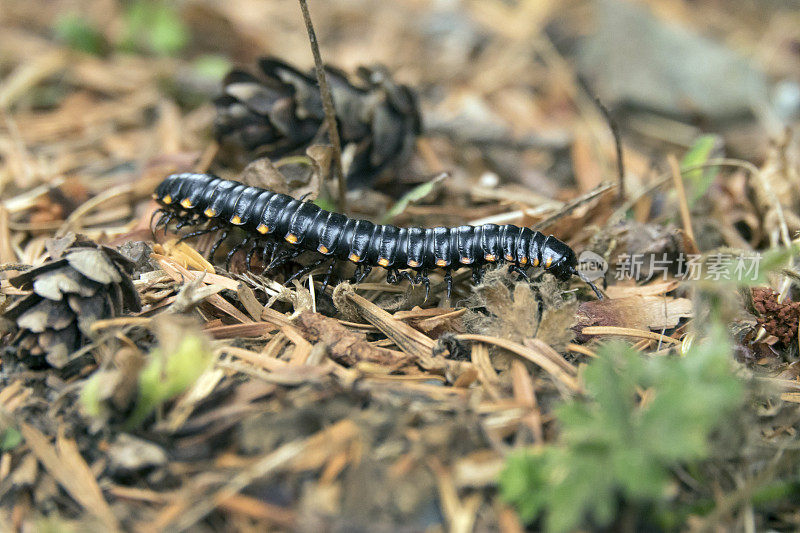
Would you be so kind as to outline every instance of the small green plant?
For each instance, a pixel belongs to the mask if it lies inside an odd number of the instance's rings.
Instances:
[[[152,53],[158,55],[175,55],[184,49],[189,42],[190,36],[188,29],[182,21],[174,3],[154,0],[134,0],[125,14],[125,36],[121,44],[122,48],[129,51]]]
[[[123,425],[129,429],[137,427],[161,405],[188,390],[208,367],[212,354],[202,337],[196,334],[188,334],[181,339],[176,349],[167,351],[162,346],[150,352],[147,362],[138,375],[138,392],[133,410]],[[81,401],[87,414],[94,417],[102,417],[106,408],[103,398],[103,374],[98,372],[86,381],[81,394]]]
[[[5,451],[9,451],[17,447],[22,441],[22,435],[16,428],[9,426],[3,429],[0,429],[0,450]]]
[[[666,499],[672,479],[671,468],[677,464],[704,459],[709,453],[709,435],[740,402],[743,388],[730,369],[731,349],[723,326],[714,326],[709,338],[691,348],[684,358],[645,358],[627,345],[614,343],[601,347],[598,359],[589,365],[583,376],[589,399],[568,401],[556,411],[563,430],[558,443],[543,448],[511,455],[500,479],[500,488],[505,499],[514,504],[525,521],[530,522],[544,515],[546,530],[556,532],[570,531],[584,524],[607,525],[614,519],[620,502],[643,507]]]
[[[403,195],[386,213],[381,220],[382,223],[389,223],[396,217],[404,212],[409,205],[419,202],[432,193],[444,179],[450,176],[445,173],[441,173],[429,181],[418,185]]]
[[[717,153],[721,144],[721,139],[715,135],[702,135],[696,139],[694,143],[684,156],[681,162],[681,169],[692,169],[684,173],[684,178],[690,188],[688,204],[692,207],[708,190],[719,172],[719,167],[711,166],[704,168],[694,168],[702,165],[706,165]]]
[[[231,70],[232,66],[230,61],[222,55],[207,54],[197,57],[192,63],[192,68],[197,75],[203,78],[216,81],[221,81],[227,72]]]
[[[85,17],[75,13],[70,13],[59,18],[54,25],[54,32],[57,39],[63,42],[72,49],[78,50],[90,54],[99,55],[108,49],[108,44],[100,31],[94,26],[90,20]]]

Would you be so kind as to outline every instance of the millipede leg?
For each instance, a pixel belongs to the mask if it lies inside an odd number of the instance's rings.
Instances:
[[[416,276],[415,283],[422,283],[425,288],[425,301],[427,301],[430,291],[430,281],[427,275],[427,270],[422,268]]]
[[[472,271],[472,278],[473,284],[477,285],[481,283],[483,276],[483,269],[479,266],[473,266]]]
[[[232,260],[236,253],[248,245],[251,240],[250,238],[245,238],[242,242],[237,244],[230,250],[226,256],[225,267],[225,271],[230,271],[230,267]]]
[[[453,280],[451,270],[447,269],[444,275],[444,280],[446,284],[446,295],[449,300],[452,292],[453,284]]]
[[[322,282],[322,293],[324,293],[328,286],[336,265],[336,260],[334,259],[331,263],[326,272]]]
[[[387,271],[386,282],[393,285],[398,284],[400,280],[399,273],[397,269],[390,269]]]
[[[219,247],[222,243],[227,237],[229,232],[225,229],[209,251],[208,256],[209,259],[213,258],[214,255]]]
[[[258,245],[258,243],[254,243],[248,251],[248,252],[246,256],[246,267],[249,271],[250,267],[251,269],[252,259],[255,254],[260,248]]]
[[[357,279],[360,274],[362,268],[362,264],[356,264],[353,274],[350,278],[349,281],[351,284],[355,284]]]
[[[355,278],[355,283],[359,283],[365,279],[368,276],[372,269],[372,267],[368,265],[364,265],[363,269],[361,270]]]
[[[154,233],[158,231],[159,227],[163,226],[166,233],[168,225],[171,221],[176,215],[171,212],[164,212],[164,215],[159,219],[154,228]]]
[[[260,256],[262,264],[265,265],[261,273],[262,276],[267,273],[268,267],[274,257],[276,245],[273,241],[266,241],[260,249]]]
[[[220,226],[213,226],[208,228],[192,232],[180,237],[176,243],[180,243],[186,240],[199,236],[206,234],[211,233],[220,229]]]
[[[176,226],[175,229],[176,232],[184,227],[197,225],[199,223],[198,219],[193,219],[188,217],[182,217]]]
[[[509,267],[509,271],[512,272],[519,274],[520,278],[521,279],[528,283],[530,283],[530,279],[525,270],[521,267],[517,265],[512,265]]]
[[[261,260],[265,265],[272,261],[276,247],[276,243],[272,241],[267,241],[262,248],[261,252]],[[269,257],[269,260],[266,258]]]
[[[324,257],[317,260],[309,265],[302,268],[289,277],[284,284],[284,285],[288,286],[291,282],[297,279],[310,272],[325,262],[330,259],[328,257]]]
[[[283,254],[284,250],[279,243],[273,243],[269,248],[269,254],[270,258],[268,264],[268,265],[272,264],[275,260]]]
[[[168,213],[165,209],[158,209],[153,212],[150,219],[149,228],[154,236],[159,226],[164,219]],[[155,216],[159,216],[158,220],[155,226],[153,226],[153,220],[157,217]]]
[[[278,253],[276,257],[275,255],[265,271],[271,271],[283,265],[287,262],[293,259],[302,253],[304,251],[301,249],[293,249],[291,250],[285,251]]]
[[[413,285],[417,283],[416,278],[412,276],[410,272],[407,270],[401,270],[403,271],[399,271],[399,274],[411,284]]]

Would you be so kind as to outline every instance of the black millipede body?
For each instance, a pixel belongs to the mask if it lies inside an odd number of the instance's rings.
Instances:
[[[290,277],[294,280],[327,262],[331,263],[323,283],[326,287],[336,260],[345,260],[356,264],[355,282],[363,279],[375,265],[388,269],[387,281],[395,284],[402,276],[414,283],[421,282],[429,289],[427,271],[434,269],[444,269],[449,294],[452,284],[451,271],[464,267],[473,268],[473,279],[479,280],[483,265],[504,262],[510,264],[512,270],[527,278],[526,269],[539,266],[564,281],[577,274],[577,257],[570,247],[556,238],[528,228],[511,225],[494,225],[422,228],[378,224],[327,211],[310,202],[207,174],[184,173],[168,176],[157,188],[153,198],[161,204],[161,217],[155,227],[166,226],[173,220],[178,220],[177,228],[202,225],[203,229],[187,234],[184,238],[221,230],[221,235],[211,251],[211,256],[234,225],[242,228],[247,236],[228,253],[228,262],[236,252],[249,247],[247,265],[257,250],[272,257],[268,269],[274,268],[306,251],[317,252],[317,259]],[[414,278],[408,272],[408,268],[417,272]]]

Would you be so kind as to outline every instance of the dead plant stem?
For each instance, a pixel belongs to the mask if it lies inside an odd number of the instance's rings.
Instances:
[[[320,89],[329,137],[333,148],[333,171],[337,184],[337,209],[342,213],[346,213],[346,185],[342,166],[341,145],[332,96],[322,61],[317,39],[306,0],[298,0],[300,5],[308,35],[311,48],[314,59],[316,75]]]

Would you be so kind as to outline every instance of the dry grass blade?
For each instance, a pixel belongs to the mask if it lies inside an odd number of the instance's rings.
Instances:
[[[203,330],[213,338],[218,339],[233,339],[241,337],[260,337],[274,332],[278,330],[279,326],[271,322],[250,322],[239,324],[227,325],[207,327]]]
[[[692,242],[696,242],[691,220],[691,216],[679,162],[674,155],[670,155],[667,159],[671,170],[674,185],[678,196],[678,200],[682,222],[686,235],[690,238]]]
[[[9,213],[7,209],[0,204],[0,263],[14,263],[17,259],[16,255],[12,247],[12,242],[9,224]]]
[[[262,501],[252,497],[240,494],[235,494],[220,502],[219,507],[227,510],[233,513],[255,519],[265,521],[267,524],[288,530],[294,530],[296,527],[297,517],[296,513],[288,509]]]
[[[673,345],[679,345],[682,340],[670,337],[657,333],[649,331],[629,328],[610,326],[591,326],[581,329],[581,335],[603,335],[631,337],[663,342]]]
[[[511,370],[513,395],[515,400],[529,409],[529,413],[523,417],[523,422],[530,427],[536,442],[544,442],[544,431],[542,425],[542,419],[535,393],[535,389],[533,381],[525,366],[521,361],[515,360],[512,364]]]
[[[468,533],[473,531],[478,509],[482,502],[482,496],[478,494],[472,494],[466,497],[463,502],[458,496],[458,492],[454,483],[452,473],[446,468],[441,463],[437,458],[431,458],[429,462],[436,478],[443,510],[449,523],[449,531],[453,533]]]
[[[487,345],[483,343],[474,343],[471,348],[471,359],[473,364],[478,372],[478,376],[483,386],[491,398],[498,399],[501,397],[499,390],[500,381],[493,367],[490,359]]]
[[[420,365],[427,370],[444,368],[444,363],[434,359],[431,354],[436,342],[427,336],[401,321],[394,318],[390,314],[368,300],[358,295],[354,291],[345,289],[346,298],[354,305],[363,318],[375,326],[388,337],[393,340],[402,351],[417,358]]]
[[[154,246],[154,250],[158,253],[164,252],[163,254],[188,269],[207,272],[207,280],[211,282],[212,278],[217,284],[226,284],[226,288],[235,289],[229,285],[235,284],[235,281],[224,276],[217,275],[214,268],[204,256],[185,242],[176,243],[171,240],[163,244]]]
[[[296,365],[304,365],[306,362],[311,352],[312,344],[306,340],[300,332],[291,325],[286,325],[281,328],[282,333],[295,345],[295,347],[289,359],[291,364]]]
[[[518,355],[535,364],[544,370],[554,378],[556,382],[562,384],[572,391],[577,392],[582,389],[577,378],[577,369],[565,362],[571,370],[567,371],[562,363],[554,361],[550,352],[541,351],[538,347],[527,347],[505,339],[485,335],[469,334],[457,335],[458,340],[472,341],[481,342],[497,346]]]
[[[584,346],[572,343],[569,343],[566,347],[569,351],[582,354],[592,358],[596,358],[599,356],[595,352]]]
[[[173,261],[165,257],[153,254],[154,257],[165,272],[177,282],[182,283],[195,281],[206,278],[200,278],[206,273],[195,273],[190,271]],[[217,308],[234,318],[243,323],[249,323],[253,321],[219,295],[215,293],[210,295],[205,299]],[[223,286],[219,286],[220,291],[228,287]]]
[[[38,430],[19,420],[17,424],[26,442],[41,463],[76,501],[82,505],[85,510],[99,519],[105,528],[110,531],[121,531],[120,526],[104,497],[91,470],[82,457],[74,441],[66,438],[60,433],[57,439],[56,446],[51,445],[48,438]]]

